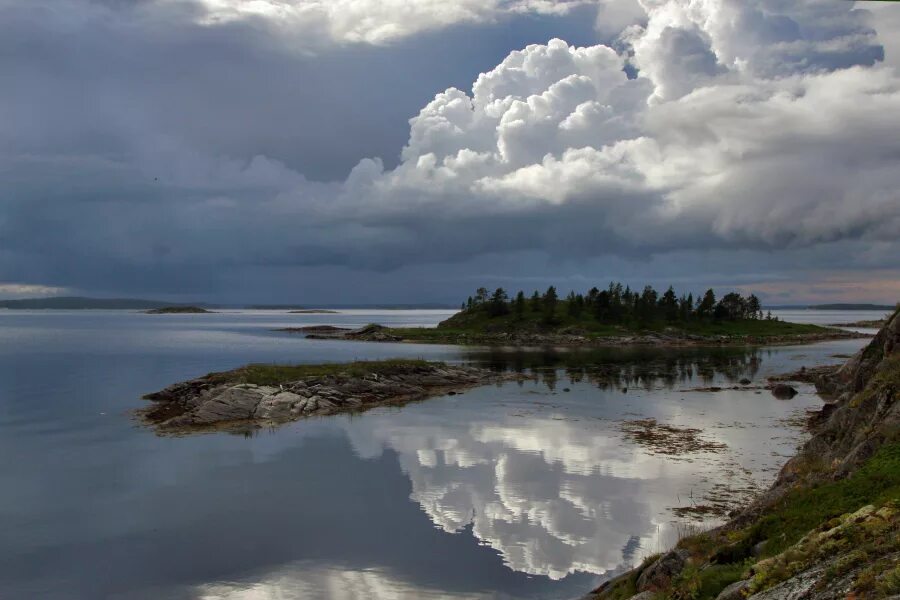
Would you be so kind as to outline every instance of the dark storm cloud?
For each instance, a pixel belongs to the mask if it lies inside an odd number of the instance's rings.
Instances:
[[[819,269],[855,249],[847,269],[879,269],[890,263],[900,225],[897,199],[900,116],[885,109],[900,99],[900,81],[876,64],[882,52],[874,34],[848,6],[721,3],[701,19],[676,0],[658,3],[636,18],[634,1],[611,21],[632,27],[610,47],[575,48],[551,36],[588,47],[595,42],[591,7],[573,8],[562,15],[538,14],[557,4],[456,0],[436,13],[396,14],[397,28],[376,1],[345,0],[329,13],[245,14],[234,1],[217,10],[202,0],[0,2],[0,76],[15,83],[0,92],[0,280],[101,292],[267,300],[306,292],[321,301],[352,287],[344,303],[382,298],[435,301],[484,277],[515,273],[518,281],[591,278],[592,273],[675,277],[701,284],[715,248],[719,281],[772,280],[774,272],[758,273],[746,252],[771,253],[784,269]],[[423,277],[431,281],[427,290],[414,288]]]

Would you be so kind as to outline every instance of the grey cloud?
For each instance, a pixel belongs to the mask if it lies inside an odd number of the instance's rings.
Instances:
[[[24,6],[1,4],[0,69],[18,83],[0,94],[0,165],[7,176],[0,182],[0,280],[102,290],[233,296],[236,282],[249,281],[270,293],[297,294],[304,285],[283,280],[301,274],[323,278],[309,293],[333,293],[352,276],[361,297],[377,291],[383,297],[437,268],[448,275],[426,293],[449,298],[476,273],[502,273],[528,255],[536,278],[621,271],[653,278],[704,268],[708,248],[722,253],[758,282],[746,252],[777,252],[785,270],[827,265],[849,244],[865,252],[849,269],[883,267],[900,229],[896,192],[900,121],[889,108],[900,98],[900,83],[893,72],[874,65],[882,49],[857,12],[810,1],[793,5],[722,2],[700,21],[677,0],[652,3],[645,23],[621,38],[631,49],[623,55],[601,45],[577,49],[559,40],[503,55],[497,42],[463,43],[470,30],[459,25],[385,46],[358,44],[317,48],[312,56],[267,33],[271,24],[252,17],[198,26],[198,12],[182,2],[163,12],[157,2],[77,2],[50,14],[45,0]],[[496,52],[472,88],[472,65]],[[367,154],[386,160],[364,160],[342,181],[345,172]],[[458,86],[426,102],[449,82]],[[626,75],[630,63],[641,69],[637,78]],[[721,280],[746,281],[723,270]],[[424,105],[407,129],[401,124]]]

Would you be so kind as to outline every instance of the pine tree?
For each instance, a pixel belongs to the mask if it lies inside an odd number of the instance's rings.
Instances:
[[[679,307],[677,297],[672,286],[671,285],[659,300],[659,305],[667,322],[674,322],[678,320],[679,316]]]
[[[712,289],[708,289],[701,300],[699,300],[697,307],[697,316],[701,318],[708,318],[712,316],[716,306],[716,300],[715,295]]]
[[[514,306],[514,310],[515,314],[518,319],[522,319],[523,318],[526,306],[526,301],[525,297],[524,292],[520,290],[517,294],[515,299]]]
[[[755,294],[751,294],[747,300],[747,311],[751,319],[756,319],[761,318],[762,314],[761,304],[758,298]]]
[[[547,290],[543,297],[543,305],[544,321],[547,323],[552,323],[556,321],[556,310],[558,302],[558,298],[556,290],[554,286],[550,286]]]
[[[507,314],[509,309],[507,302],[508,298],[507,294],[503,288],[497,288],[491,297],[487,304],[488,314],[493,317],[501,316]]]

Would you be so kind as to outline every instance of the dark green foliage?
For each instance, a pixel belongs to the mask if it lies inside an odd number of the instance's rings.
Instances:
[[[555,324],[557,321],[557,316],[556,312],[558,303],[558,298],[556,290],[554,286],[550,286],[543,296],[542,301],[543,320],[545,324]]]
[[[708,318],[712,316],[716,306],[716,302],[715,295],[712,289],[706,291],[703,297],[698,303],[696,311],[698,317],[703,318]]]
[[[514,303],[514,312],[517,318],[520,319],[524,317],[525,310],[526,306],[526,302],[525,297],[523,291],[519,291],[516,296]]]
[[[471,317],[478,313],[483,313],[492,318],[500,318],[512,313],[519,322],[530,320],[529,313],[539,315],[542,325],[582,325],[592,330],[597,325],[623,326],[628,328],[659,329],[665,325],[694,330],[702,334],[706,330],[719,329],[724,336],[731,333],[723,324],[748,320],[763,320],[759,299],[753,294],[746,298],[735,292],[728,293],[718,303],[714,291],[709,289],[694,307],[694,294],[678,296],[671,286],[660,296],[652,286],[646,286],[639,292],[634,292],[628,287],[612,282],[603,290],[593,286],[585,295],[571,290],[564,300],[559,299],[556,288],[551,285],[543,295],[535,291],[529,300],[521,290],[512,301],[504,289],[498,288],[491,294],[482,286],[464,304],[463,312]]]
[[[507,294],[503,288],[497,288],[487,303],[486,308],[489,315],[493,317],[501,316],[510,313],[510,308],[508,304],[508,298]]]

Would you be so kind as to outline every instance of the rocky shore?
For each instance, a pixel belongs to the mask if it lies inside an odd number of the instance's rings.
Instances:
[[[745,600],[768,600],[900,598],[900,361],[900,310],[896,311],[869,345],[841,366],[802,370],[779,379],[812,381],[823,396],[832,400],[810,420],[812,437],[783,468],[773,486],[719,529],[682,538],[672,551],[650,557],[638,567],[605,583],[587,597],[597,600]]]
[[[578,331],[552,333],[530,332],[498,332],[462,333],[432,328],[422,328],[418,330],[389,328],[376,324],[371,324],[355,329],[319,325],[315,326],[277,329],[279,331],[302,334],[309,339],[317,339],[381,342],[427,343],[457,345],[511,346],[520,347],[597,347],[620,346],[657,346],[666,347],[734,345],[775,345],[800,344],[839,339],[869,338],[871,335],[845,330],[830,328],[815,332],[762,337],[749,335],[741,336],[712,335],[706,336],[680,332],[675,330],[631,335],[594,336]]]
[[[160,391],[143,396],[153,404],[139,411],[139,419],[162,434],[176,434],[218,430],[244,431],[255,428],[276,425],[308,417],[366,410],[377,406],[402,404],[444,394],[453,394],[469,388],[518,377],[477,368],[422,361],[395,360],[352,363],[345,365],[311,365],[285,366],[251,365],[227,372],[210,374],[200,378],[172,385]]]

